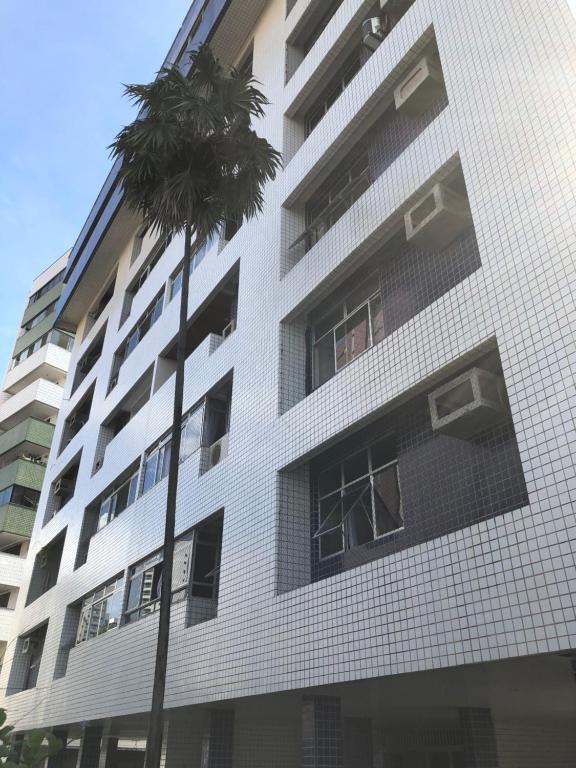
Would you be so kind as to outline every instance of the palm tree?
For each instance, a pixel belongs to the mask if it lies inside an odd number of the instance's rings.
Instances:
[[[251,128],[251,118],[263,116],[267,100],[257,88],[251,74],[225,67],[216,59],[206,44],[191,54],[191,69],[186,77],[176,65],[163,68],[155,80],[147,85],[127,85],[125,93],[139,109],[138,117],[119,132],[111,147],[113,157],[121,159],[120,176],[125,204],[140,215],[145,225],[164,236],[184,233],[184,247],[171,446],[165,521],[163,579],[160,602],[155,674],[146,753],[146,768],[157,768],[160,763],[164,697],[169,636],[176,500],[181,433],[191,246],[200,247],[230,220],[241,221],[253,217],[262,210],[264,184],[275,177],[281,162],[280,154]]]

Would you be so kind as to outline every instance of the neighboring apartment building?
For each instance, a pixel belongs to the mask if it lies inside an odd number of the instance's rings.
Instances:
[[[576,22],[565,0],[408,0],[381,4],[351,0],[208,0],[194,3],[167,58],[173,61],[204,39],[226,63],[251,67],[271,103],[257,129],[284,153],[285,169],[267,189],[264,214],[225,233],[195,256],[190,285],[188,349],[166,708],[165,765],[211,768],[567,768],[576,764],[576,546],[574,207]],[[59,326],[75,333],[71,371],[57,424],[18,612],[18,628],[1,673],[7,708],[18,731],[47,726],[80,744],[78,767],[139,765],[151,696],[162,556],[182,240],[158,241],[123,205],[114,167],[73,249],[58,310]]]
[[[61,404],[74,336],[54,328],[56,304],[62,292],[65,269],[70,251],[67,252],[37,277],[32,284],[0,396],[0,663],[4,657],[7,642],[14,634],[14,611],[24,575],[24,562],[32,532],[58,411]]]

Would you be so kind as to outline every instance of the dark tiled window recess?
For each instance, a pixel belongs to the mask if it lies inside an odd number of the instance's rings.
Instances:
[[[52,289],[52,288],[63,280],[65,269],[64,269],[58,273],[37,291],[33,294],[31,296],[28,302],[28,306],[29,306],[38,300]]]
[[[114,356],[108,389],[108,394],[114,389],[117,383],[121,367],[142,340],[157,321],[162,314],[164,299],[164,287],[151,303],[117,350]]]
[[[64,349],[71,352],[74,342],[74,337],[66,332],[53,329],[38,339],[32,344],[20,352],[17,356],[13,358],[11,367],[14,368],[47,344],[51,343]]]
[[[373,34],[364,35],[364,26],[359,34],[354,35],[339,53],[336,59],[331,65],[330,74],[335,73],[331,78],[328,84],[308,98],[297,119],[301,119],[304,124],[306,138],[320,121],[332,105],[344,91],[359,70],[368,59],[373,48],[368,48],[367,44],[378,45],[387,37],[415,0],[394,0],[388,2],[385,11],[380,11],[380,4],[376,3],[372,10],[366,15],[367,27],[379,30],[377,36]]]
[[[292,265],[301,259],[306,252],[311,249],[356,201],[446,107],[448,102],[435,43],[431,42],[415,63],[407,66],[398,80],[401,85],[414,69],[424,72],[421,81],[416,79],[415,95],[407,94],[401,105],[384,96],[379,110],[364,122],[372,123],[352,148],[343,151],[330,165],[335,169],[329,173],[315,190],[310,190],[300,202],[304,207],[305,230],[289,247],[289,260]],[[425,62],[420,67],[418,62]]]
[[[238,300],[238,292],[239,270],[236,266],[208,298],[200,312],[189,320],[186,343],[186,356],[189,357],[194,351],[211,333],[220,339],[213,340],[217,343],[221,342],[233,333],[236,328],[236,323]],[[177,343],[175,336],[171,343],[160,355],[162,375],[157,374],[154,386],[155,391],[175,372]]]
[[[440,249],[428,248],[407,241],[404,231],[397,232],[377,255],[361,268],[309,315],[309,359],[311,367],[311,385],[313,389],[321,385],[369,348],[383,340],[474,272],[482,265],[472,222],[468,221],[454,240]]]
[[[8,487],[0,490],[0,507],[8,504],[12,504],[32,509],[37,509],[40,496],[40,492],[36,490],[31,489],[18,485],[12,485]]]
[[[449,375],[389,414],[314,459],[309,466],[312,497],[311,532],[311,580],[318,580],[371,560],[393,553],[524,506],[529,502],[519,452],[508,405],[499,357],[495,349]]]
[[[73,498],[75,490],[76,482],[80,463],[80,459],[78,456],[52,484],[51,491],[51,498],[48,505],[47,514],[49,513],[48,520],[53,516],[69,502]]]
[[[93,304],[91,309],[88,313],[83,335],[84,339],[85,338],[104,311],[109,304],[114,294],[116,279],[116,273],[114,276],[106,285],[103,291]]]
[[[220,558],[222,534],[223,515],[219,514],[178,538],[175,544],[173,573],[171,589],[173,603],[188,601],[188,612],[187,623],[192,624],[215,617],[217,609]],[[163,555],[160,550],[129,569],[127,584],[127,594],[124,618],[126,622],[133,622],[155,612],[158,608],[162,585]]]
[[[61,453],[70,442],[80,431],[85,425],[88,422],[91,410],[94,392],[95,383],[80,401],[78,405],[66,419],[61,441],[59,453]]]
[[[342,0],[328,0],[328,2],[321,2],[311,3],[309,11],[305,13],[294,32],[288,40],[286,48],[286,82],[288,82],[314,45],[342,3]],[[287,14],[291,9],[293,1],[289,0],[287,8]]]
[[[132,281],[126,291],[124,298],[123,308],[121,316],[120,325],[130,316],[133,300],[147,280],[154,267],[158,264],[172,240],[172,236],[160,238],[153,248],[149,256]]]
[[[127,470],[119,475],[106,491],[85,509],[75,564],[75,570],[86,562],[92,537],[111,522],[133,504],[137,497],[139,480],[139,462],[134,464]]]
[[[76,638],[76,645],[103,634],[119,626],[122,614],[122,607],[124,588],[124,578],[123,573],[83,599],[81,604],[78,627]]]
[[[80,384],[90,372],[101,356],[105,337],[106,327],[103,327],[92,342],[84,354],[80,359],[77,364],[72,387],[72,393],[74,393]]]
[[[212,248],[219,236],[215,235],[199,247],[194,249],[191,256],[190,271],[190,275],[194,272],[202,262],[207,254]],[[180,291],[182,280],[182,266],[180,266],[176,272],[171,276],[169,286],[169,296],[168,301],[171,301]]]
[[[48,626],[47,623],[18,638],[6,693],[8,695],[24,690],[36,689]]]
[[[398,480],[397,455],[394,436],[386,436],[369,446],[321,470],[317,475],[318,513],[318,527],[313,536],[318,540],[320,558],[325,559],[359,545],[366,544],[403,527],[402,505]]]
[[[66,529],[65,529],[40,551],[35,557],[33,569],[26,601],[26,605],[28,605],[52,588],[57,582],[65,539]]]

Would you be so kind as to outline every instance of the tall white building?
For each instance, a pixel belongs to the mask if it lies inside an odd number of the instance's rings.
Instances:
[[[567,768],[576,764],[576,563],[574,193],[576,98],[576,21],[566,0],[388,0],[296,0],[196,0],[167,58],[185,61],[185,51],[205,39],[228,65],[250,66],[271,104],[256,129],[284,153],[285,169],[267,190],[264,215],[227,230],[194,258],[190,289],[185,430],[180,475],[164,759],[167,767],[238,768]],[[161,577],[168,439],[172,409],[182,238],[159,242],[123,205],[114,167],[73,249],[59,306],[59,326],[76,334],[64,405],[60,412],[18,610],[18,629],[6,655],[0,685],[15,729],[52,728],[81,746],[60,756],[83,768],[139,765],[150,704]]]
[[[0,395],[0,664],[4,657],[7,644],[15,632],[13,621],[24,574],[24,562],[33,528],[58,411],[62,400],[65,379],[74,336],[54,328],[56,304],[62,292],[64,274],[69,251],[40,274],[33,282],[26,303]]]

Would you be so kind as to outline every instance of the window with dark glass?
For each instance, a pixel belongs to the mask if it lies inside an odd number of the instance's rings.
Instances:
[[[222,516],[206,522],[176,539],[175,544],[171,590],[173,603],[193,597],[217,599],[218,591],[222,528]],[[163,554],[160,550],[130,569],[128,577],[128,592],[125,613],[126,622],[134,621],[158,610],[163,581]]]
[[[35,302],[52,289],[54,286],[63,281],[65,269],[63,269],[52,278],[37,291],[31,295],[28,302],[28,307]]]
[[[108,524],[126,509],[135,501],[137,495],[139,474],[136,470],[133,474],[110,493],[101,501],[98,516],[97,530],[99,530]]]
[[[17,485],[12,485],[0,491],[0,506],[7,504],[13,504],[33,509],[36,509],[40,498],[40,492],[32,489]]]
[[[387,436],[373,444],[319,471],[316,480],[318,527],[312,536],[319,541],[320,558],[327,558],[357,546],[371,542],[403,527],[403,516],[400,493],[396,447],[394,436]]]
[[[121,575],[86,597],[82,601],[78,629],[75,643],[78,644],[103,634],[119,626],[122,613],[123,592],[125,576]]]
[[[312,333],[312,347],[313,387],[317,388],[371,346],[380,342],[385,337],[382,302],[379,284],[379,275],[376,271],[360,285],[331,307],[324,307],[318,320],[313,318]]]
[[[164,478],[168,474],[171,450],[171,433],[162,438],[157,445],[146,453],[142,471],[142,485],[141,494],[145,493]]]

